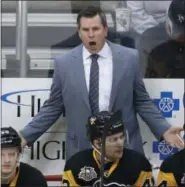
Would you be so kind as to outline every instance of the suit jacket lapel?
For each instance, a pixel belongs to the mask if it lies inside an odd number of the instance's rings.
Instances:
[[[72,55],[73,57],[73,59],[71,63],[71,67],[73,67],[72,69],[74,72],[74,78],[75,84],[77,88],[75,89],[78,89],[81,94],[83,98],[85,103],[89,109],[90,110],[91,110],[90,107],[88,95],[89,95],[88,92],[85,78],[85,74],[83,62],[82,53],[82,45],[81,45],[75,49]]]
[[[119,48],[114,44],[110,42],[108,42],[109,45],[111,49],[113,58],[113,72],[112,85],[110,99],[109,111],[111,111],[115,100],[118,88],[119,83],[124,74],[124,71],[126,71],[126,63],[124,63],[125,59],[123,56],[122,51],[119,51]],[[72,56],[73,56],[73,58],[71,62],[71,67],[74,67],[70,70],[74,71],[74,81],[76,82],[76,86],[79,91],[80,91],[85,103],[89,109],[90,110],[91,110],[89,102],[88,92],[85,78],[85,74],[84,69],[82,55],[82,45],[81,45],[75,49]]]
[[[122,51],[119,51],[119,48],[114,44],[110,42],[108,42],[110,46],[112,52],[113,60],[113,73],[112,84],[110,100],[109,111],[111,111],[115,100],[118,88],[119,83],[122,77],[123,77],[124,71],[126,71],[124,60],[123,56]]]

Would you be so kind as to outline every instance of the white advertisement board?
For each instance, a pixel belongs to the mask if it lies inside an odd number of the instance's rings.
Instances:
[[[146,88],[150,96],[162,114],[171,125],[176,126],[183,126],[184,122],[184,100],[183,102],[184,94],[184,79],[146,79],[144,80]],[[143,140],[145,153],[147,157],[150,161],[153,166],[154,176],[156,177],[157,171],[158,173],[158,168],[163,160],[172,154],[173,154],[178,151],[178,150],[170,146],[163,141],[161,142],[157,141],[153,134],[151,132],[147,125],[139,118],[142,137]]]
[[[40,108],[49,96],[51,83],[52,79],[48,78],[2,78],[2,93],[1,97],[2,107],[2,126],[12,126],[18,130],[22,129],[39,111]],[[67,126],[65,118],[62,115],[61,118],[42,136],[37,140],[31,149],[25,149],[24,153],[21,158],[24,161],[36,167],[46,175],[61,175],[62,173],[65,162],[65,138],[66,126]],[[184,105],[183,101],[184,93],[184,80],[180,79],[151,79],[147,80],[144,80],[148,93],[163,115],[172,125],[179,126],[184,125]],[[145,152],[147,157],[151,162],[153,164],[154,170],[160,166],[161,161],[171,154],[173,154],[176,150],[163,142],[158,142],[152,134],[146,124],[139,118]]]

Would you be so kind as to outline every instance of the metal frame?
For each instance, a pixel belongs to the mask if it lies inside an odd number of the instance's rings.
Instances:
[[[57,27],[75,27],[77,26],[76,23],[77,14],[69,13],[60,13],[62,14],[56,13],[28,13],[28,26],[31,27],[37,27],[35,26],[42,27],[46,26]],[[2,26],[8,26],[8,27],[12,26],[16,26],[16,14],[14,13],[2,13]],[[106,14],[108,25],[110,27],[114,27],[115,24],[112,17],[111,13],[107,13],[109,14]]]

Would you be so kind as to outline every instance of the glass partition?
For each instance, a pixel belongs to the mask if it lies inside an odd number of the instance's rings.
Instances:
[[[109,31],[107,39],[111,41],[127,47],[134,48],[139,51],[141,70],[143,75],[147,78],[184,78],[184,74],[182,74],[182,70],[184,67],[184,51],[183,42],[176,41],[170,37],[165,26],[167,19],[167,11],[171,1],[87,1],[27,1],[28,9],[27,44],[28,63],[27,76],[30,77],[51,77],[53,72],[53,57],[59,54],[65,53],[72,48],[80,44],[81,42],[78,36],[76,24],[76,16],[81,9],[90,5],[100,6],[105,11],[108,21]],[[19,76],[18,70],[19,66],[12,65],[12,59],[11,55],[15,55],[16,39],[16,1],[2,1],[2,70],[3,77],[10,77]]]

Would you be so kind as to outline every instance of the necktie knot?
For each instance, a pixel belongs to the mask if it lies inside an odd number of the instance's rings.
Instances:
[[[92,54],[91,57],[92,61],[98,61],[96,60],[100,57],[99,56],[98,54]]]

